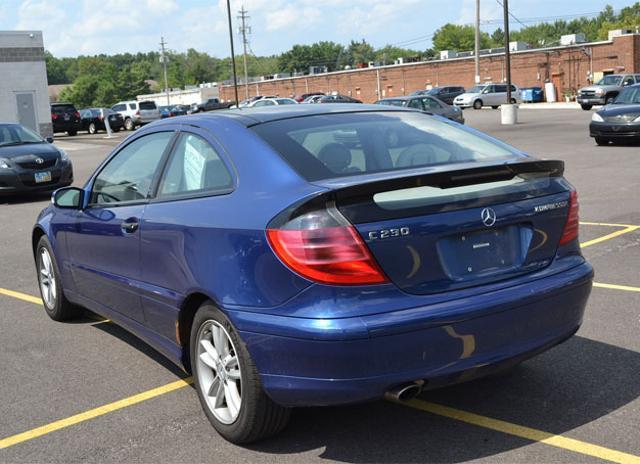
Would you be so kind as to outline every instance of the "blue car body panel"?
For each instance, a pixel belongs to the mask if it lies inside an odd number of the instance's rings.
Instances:
[[[348,178],[313,183],[302,178],[263,140],[246,127],[280,117],[300,117],[310,112],[329,113],[354,110],[338,105],[300,105],[310,107],[258,112],[220,112],[155,122],[135,132],[113,152],[142,136],[158,131],[188,132],[201,136],[216,149],[233,177],[233,189],[220,195],[166,200],[155,199],[128,206],[67,210],[49,206],[40,215],[35,229],[48,236],[58,263],[66,297],[110,319],[139,336],[178,365],[187,367],[188,354],[176,328],[186,300],[194,293],[212,299],[234,324],[259,369],[265,390],[278,403],[289,406],[338,404],[379,398],[391,385],[427,378],[431,387],[468,379],[532,355],[569,337],[580,326],[594,271],[574,243],[517,258],[528,267],[496,279],[468,281],[457,269],[439,269],[455,279],[447,279],[432,265],[426,266],[414,281],[401,281],[410,259],[399,255],[403,242],[367,243],[379,261],[388,261],[385,270],[392,283],[363,286],[333,286],[314,283],[289,270],[273,252],[264,231],[275,216],[293,204],[351,184],[355,180]],[[446,234],[478,230],[479,207],[438,214],[436,223],[430,224],[428,216],[405,219],[410,228],[427,230],[422,238],[435,247],[447,247]],[[539,203],[566,201],[567,191],[545,197],[495,205],[501,226],[507,226]],[[531,234],[517,237],[526,251],[535,236],[535,228],[544,227],[550,242],[558,242],[565,210],[558,210],[531,220]],[[395,221],[355,224],[363,238],[371,231],[399,224]],[[134,217],[140,225],[134,234],[123,233],[120,223]],[[85,184],[85,206],[95,175]],[[429,280],[429,290],[419,289],[419,281]],[[433,254],[427,261],[434,264],[439,258]],[[447,166],[437,166],[431,171],[446,170]],[[370,111],[386,111],[378,105]]]

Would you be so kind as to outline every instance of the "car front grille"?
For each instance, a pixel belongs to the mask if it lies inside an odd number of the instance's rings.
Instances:
[[[594,97],[595,95],[595,91],[580,91],[580,96],[585,97]]]
[[[24,169],[35,170],[39,170],[43,169],[50,168],[56,165],[57,159],[53,158],[55,159],[51,159],[43,160],[40,164],[34,159],[27,160],[23,161],[16,161],[16,164],[20,167]]]

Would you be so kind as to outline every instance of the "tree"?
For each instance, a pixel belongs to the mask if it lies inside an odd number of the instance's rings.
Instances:
[[[372,46],[364,40],[358,42],[352,40],[347,48],[345,53],[346,63],[352,66],[357,66],[358,64],[367,63],[376,59],[376,52]]]
[[[445,50],[466,51],[473,50],[475,45],[475,27],[468,25],[458,25],[449,23],[443,26],[434,33],[432,40],[434,50],[439,51]],[[481,38],[480,49],[490,48],[491,44],[490,36],[486,33],[482,32],[480,38]]]
[[[54,57],[49,51],[45,51],[45,58],[47,73],[48,85],[63,84],[67,84],[71,81],[68,79],[63,61]]]
[[[278,66],[281,71],[289,72],[300,71],[308,71],[309,67],[314,66],[327,66],[330,72],[336,69],[340,66],[341,57],[344,53],[344,48],[342,45],[328,41],[322,41],[311,45],[295,45],[288,51],[280,55],[278,59]]]
[[[504,47],[505,34],[503,30],[501,28],[497,28],[491,35],[492,47]]]

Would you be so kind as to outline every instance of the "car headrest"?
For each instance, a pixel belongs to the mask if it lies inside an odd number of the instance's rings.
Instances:
[[[324,164],[334,173],[343,173],[349,166],[351,164],[352,158],[350,150],[345,146],[339,143],[329,143],[322,148],[318,153],[317,158]]]

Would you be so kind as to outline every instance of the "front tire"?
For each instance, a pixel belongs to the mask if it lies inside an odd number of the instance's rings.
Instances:
[[[483,105],[483,102],[480,100],[475,100],[473,104],[473,108],[477,110],[481,109]]]
[[[97,130],[96,124],[92,122],[91,124],[90,122],[88,129],[88,133],[92,135],[95,134],[96,134]]]
[[[592,105],[590,104],[581,104],[581,108],[586,111],[590,110],[592,109]]]
[[[124,126],[127,131],[133,131],[135,127],[134,123],[133,122],[130,118],[126,118],[128,119],[125,119]]]
[[[615,96],[607,96],[605,99],[605,105],[607,105],[611,104],[615,100]]]
[[[77,316],[79,312],[78,308],[67,300],[64,294],[60,278],[60,273],[50,242],[46,236],[42,236],[39,241],[36,247],[36,263],[38,275],[38,281],[44,308],[48,316],[55,321],[63,321],[71,319]]]
[[[254,442],[275,435],[284,429],[290,417],[290,410],[274,403],[263,390],[258,372],[245,346],[228,318],[209,301],[198,309],[193,322],[190,339],[190,356],[196,390],[202,406],[208,419],[221,436],[234,444],[244,444]]]

